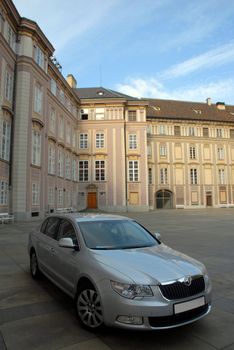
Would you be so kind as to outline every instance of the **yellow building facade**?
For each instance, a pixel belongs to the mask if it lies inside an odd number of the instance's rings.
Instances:
[[[203,103],[199,103],[154,99],[138,99],[103,87],[79,88],[73,75],[69,74],[66,79],[62,76],[61,66],[54,56],[54,48],[35,21],[21,17],[11,0],[2,0],[0,4],[0,213],[14,214],[15,220],[29,220],[41,218],[49,213],[71,208],[74,210],[99,209],[107,211],[143,211],[166,208],[187,208],[230,207],[234,206],[234,106],[227,106],[223,103],[212,103],[210,99]]]

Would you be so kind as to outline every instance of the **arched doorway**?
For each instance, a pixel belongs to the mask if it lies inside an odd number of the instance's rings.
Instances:
[[[160,191],[156,192],[156,208],[159,209],[172,209],[173,207],[173,193],[171,191],[165,190],[158,190]]]

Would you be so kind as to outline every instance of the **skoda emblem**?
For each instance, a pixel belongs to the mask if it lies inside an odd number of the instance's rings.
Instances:
[[[191,276],[187,276],[184,278],[184,282],[183,282],[186,286],[190,286],[192,281],[192,277]]]

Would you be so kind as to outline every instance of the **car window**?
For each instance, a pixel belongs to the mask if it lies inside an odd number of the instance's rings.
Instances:
[[[78,242],[75,230],[72,224],[67,220],[62,220],[62,222],[60,224],[57,237],[57,240],[60,240],[62,238],[71,238],[73,242],[73,244],[77,245],[78,243]]]
[[[40,231],[45,234],[46,230],[47,222],[48,224],[48,219],[47,219],[42,223]]]
[[[44,233],[48,236],[54,239],[56,239],[58,228],[58,226],[60,219],[55,217],[50,217],[48,220],[48,222],[45,228],[45,232]]]
[[[88,248],[95,249],[120,249],[139,248],[152,246],[157,244],[157,241],[153,238],[149,232],[140,225],[133,221],[125,220],[108,220],[98,221],[89,221],[79,222],[79,226],[86,245]]]

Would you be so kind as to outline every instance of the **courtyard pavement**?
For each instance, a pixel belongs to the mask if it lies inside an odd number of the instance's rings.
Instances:
[[[208,350],[217,349],[234,350],[234,209],[210,209],[208,210],[166,210],[143,213],[127,213],[123,215],[133,217],[152,231],[161,233],[163,242],[172,247],[202,261],[207,267],[213,283],[213,307],[210,314],[202,320],[186,326],[170,330],[147,332],[140,332],[115,329],[107,329],[95,334],[82,329],[76,319],[74,307],[72,301],[56,287],[43,277],[38,282],[31,279],[29,271],[29,260],[27,252],[27,244],[28,234],[39,222],[18,223],[0,225],[0,350],[99,350],[139,350],[143,349]]]

